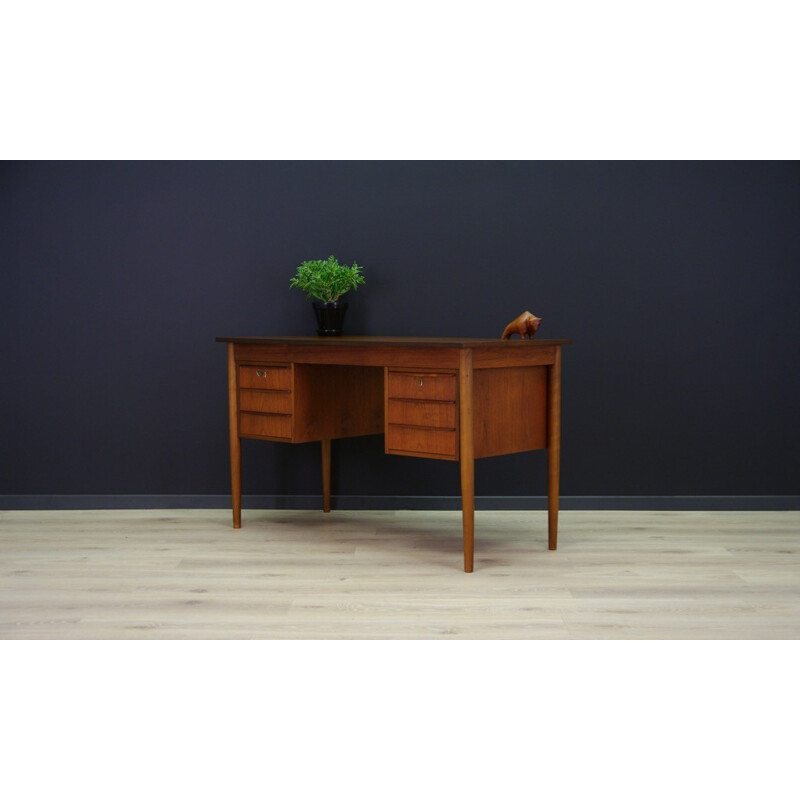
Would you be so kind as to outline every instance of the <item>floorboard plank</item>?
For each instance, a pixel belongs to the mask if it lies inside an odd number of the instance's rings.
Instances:
[[[0,639],[800,639],[800,512],[562,511],[558,552],[547,551],[545,511],[477,511],[475,573],[461,571],[461,513],[449,511],[336,511],[329,515],[311,511],[244,511],[242,530],[231,529],[228,510],[0,511]]]

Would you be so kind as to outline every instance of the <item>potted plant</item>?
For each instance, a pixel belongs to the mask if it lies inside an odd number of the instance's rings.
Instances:
[[[365,282],[362,272],[362,267],[355,263],[350,266],[340,264],[332,254],[328,259],[304,261],[297,269],[295,276],[290,280],[290,287],[304,291],[308,300],[319,300],[312,304],[317,319],[318,327],[317,333],[321,336],[330,336],[341,335],[344,316],[348,306],[347,302],[340,302],[339,298],[351,290],[355,290]]]

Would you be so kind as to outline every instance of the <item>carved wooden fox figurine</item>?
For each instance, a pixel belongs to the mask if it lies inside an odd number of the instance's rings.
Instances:
[[[513,321],[507,325],[502,334],[502,340],[508,340],[515,333],[519,334],[521,338],[527,337],[531,339],[534,337],[541,323],[542,319],[526,311]]]

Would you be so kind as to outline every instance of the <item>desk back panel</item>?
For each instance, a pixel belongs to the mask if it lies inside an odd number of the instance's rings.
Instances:
[[[383,433],[384,423],[383,368],[346,365],[294,363],[294,432],[292,441],[296,443]]]

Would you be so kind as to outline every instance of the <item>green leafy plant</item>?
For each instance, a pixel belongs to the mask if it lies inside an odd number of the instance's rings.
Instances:
[[[290,282],[290,287],[299,289],[305,292],[306,298],[310,300],[315,299],[325,302],[333,302],[350,290],[356,290],[358,286],[366,283],[362,273],[363,268],[354,262],[351,266],[341,265],[332,254],[325,260],[315,260],[305,261],[297,268],[297,272]]]

